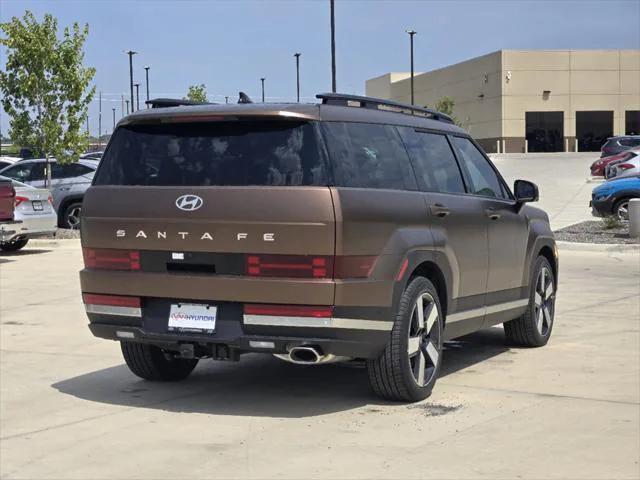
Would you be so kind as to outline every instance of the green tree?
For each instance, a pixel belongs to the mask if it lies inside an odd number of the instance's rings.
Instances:
[[[193,85],[189,86],[188,92],[186,98],[191,101],[205,103],[207,102],[206,86],[203,84],[198,85]]]
[[[83,67],[84,54],[83,49],[88,32],[88,24],[81,28],[77,23],[64,29],[62,39],[58,38],[58,23],[56,18],[48,13],[40,23],[30,11],[26,11],[22,18],[13,17],[10,22],[0,23],[0,29],[4,35],[0,40],[0,45],[6,46],[6,61],[5,70],[0,72],[0,89],[3,95],[1,102],[4,109],[10,118],[10,129],[9,134],[15,143],[28,147],[38,156],[54,156],[61,162],[76,161],[87,145],[87,136],[82,127],[87,116],[87,110],[95,92],[95,87],[88,88],[96,69]]]

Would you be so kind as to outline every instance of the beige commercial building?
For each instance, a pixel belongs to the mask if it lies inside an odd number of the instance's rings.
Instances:
[[[447,95],[455,101],[454,114],[460,124],[480,142],[487,152],[597,151],[606,138],[613,135],[640,134],[640,50],[562,50],[546,51],[502,50],[447,67],[414,75],[414,92],[416,105],[434,107],[439,99]],[[366,95],[410,103],[410,73],[388,73],[366,81]]]

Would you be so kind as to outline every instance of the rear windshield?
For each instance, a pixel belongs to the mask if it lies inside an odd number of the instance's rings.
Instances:
[[[271,122],[225,122],[137,125],[119,127],[111,140],[95,178],[94,185],[189,186],[283,186],[328,185],[327,170],[318,146],[317,132],[312,123]]]

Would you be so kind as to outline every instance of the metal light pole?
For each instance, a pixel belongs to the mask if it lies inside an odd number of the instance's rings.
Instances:
[[[136,91],[136,110],[137,112],[140,108],[139,107],[139,88],[140,84],[139,83],[135,83],[137,84],[134,84]]]
[[[131,106],[133,110],[134,101],[133,84],[133,66],[132,61],[133,55],[137,54],[138,52],[130,50],[125,52],[125,53],[129,55],[130,78],[130,96]]]
[[[145,66],[144,69],[145,69],[146,85],[146,101],[148,102],[150,100],[149,89],[149,72],[150,66]],[[149,105],[147,104],[147,108],[149,108]]]
[[[331,34],[331,47],[332,69],[332,92],[335,93],[336,91],[336,69],[335,46],[335,9],[334,0],[330,0],[330,12]]]
[[[101,107],[102,103],[102,94],[100,90],[99,95],[99,126],[98,145],[101,146],[101,135],[102,117]]]
[[[129,112],[129,106],[130,102],[129,100],[125,100],[126,104],[126,113],[128,116]]]
[[[112,133],[115,129],[116,123],[116,109],[114,106],[112,109],[112,114],[113,122]]]
[[[414,105],[414,41],[413,37],[417,32],[413,30],[406,30],[410,37],[410,53],[411,75],[410,79],[411,101],[411,105]]]
[[[261,82],[262,90],[262,103],[266,102],[265,101],[265,78],[263,77],[264,78],[260,78]]]
[[[302,53],[295,53],[294,56],[296,59],[296,76],[297,96],[297,101],[299,104],[300,100],[300,84],[299,65],[299,61],[301,54]]]
[[[225,104],[228,104],[228,101],[229,97],[227,96],[225,96]]]

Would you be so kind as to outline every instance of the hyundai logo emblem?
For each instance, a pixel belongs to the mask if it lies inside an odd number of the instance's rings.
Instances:
[[[176,202],[176,206],[180,209],[184,211],[194,211],[202,207],[203,203],[203,199],[197,195],[187,194],[188,195],[183,195],[177,198]]]

